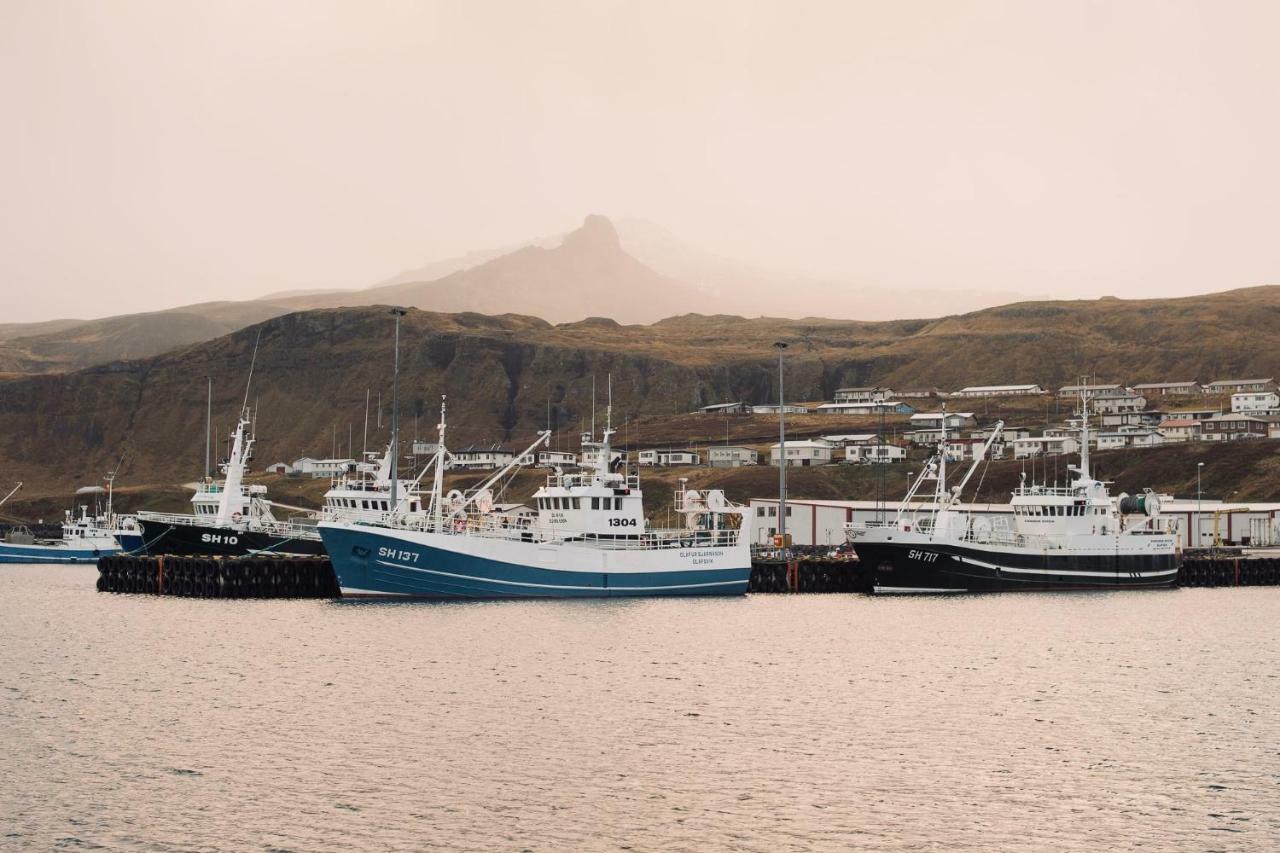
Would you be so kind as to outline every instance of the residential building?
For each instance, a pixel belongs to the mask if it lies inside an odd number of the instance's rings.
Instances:
[[[335,477],[353,470],[356,463],[355,459],[317,459],[304,456],[293,463],[293,472],[318,479]]]
[[[832,460],[834,448],[832,444],[821,439],[788,441],[786,445],[786,463],[789,467],[794,466],[816,466],[829,464]],[[770,451],[770,464],[778,467],[780,457],[779,444],[773,444]]]
[[[876,402],[835,402],[819,404],[816,408],[817,413],[832,414],[871,415],[883,413],[890,414],[911,414],[916,410],[908,404],[899,401],[887,400]]]
[[[1061,387],[1056,394],[1060,397],[1069,398],[1079,397],[1082,392],[1087,392],[1095,397],[1120,396],[1126,393],[1124,386],[1117,384],[1086,384],[1082,385],[1070,385]]]
[[[1147,398],[1141,395],[1124,392],[1116,395],[1100,396],[1092,401],[1092,408],[1097,413],[1102,414],[1126,412],[1136,412],[1144,410],[1147,405]]]
[[[973,412],[925,412],[911,415],[910,421],[913,428],[920,429],[942,429],[945,414],[945,425],[948,431],[956,431],[976,426],[976,419]]]
[[[895,395],[897,399],[933,399],[943,396],[939,389],[935,388],[915,388],[897,391]]]
[[[694,465],[700,464],[701,460],[700,455],[693,451],[686,449],[651,449],[638,451],[637,465],[648,467],[668,467]]]
[[[1079,449],[1079,444],[1077,440],[1069,435],[1046,435],[1036,437],[1029,437],[1017,439],[1012,442],[1014,459],[1026,458],[1036,456],[1051,456],[1077,453]]]
[[[1122,427],[1126,426],[1147,427],[1156,427],[1163,421],[1162,413],[1151,411],[1122,411],[1104,414],[1100,418],[1102,427]]]
[[[1001,431],[1001,442],[1008,443],[1018,438],[1029,437],[1033,434],[1031,428],[1016,426],[1004,426]],[[975,430],[969,432],[969,437],[977,439],[986,440],[995,428],[995,425],[986,427]]]
[[[750,447],[736,446],[719,446],[708,448],[707,452],[710,466],[714,468],[733,468],[756,465],[758,461],[757,451]]]
[[[906,449],[897,445],[881,444],[852,444],[844,448],[846,463],[892,463],[906,461]]]
[[[1262,392],[1239,392],[1231,394],[1231,413],[1267,414],[1280,410],[1280,395],[1273,391],[1266,391]]]
[[[703,406],[698,411],[703,414],[716,414],[720,415],[739,414],[746,414],[750,408],[744,402],[730,402]]]
[[[835,446],[842,447],[853,445],[868,445],[878,443],[879,436],[875,433],[861,433],[855,434],[826,435],[821,438]]]
[[[958,437],[948,438],[946,446],[948,461],[967,461],[976,458],[983,458],[981,454],[987,438]],[[991,445],[985,458],[1000,459],[1004,457],[1005,443],[999,439]]]
[[[577,455],[573,452],[549,450],[539,450],[537,454],[536,463],[537,467],[546,468],[577,466],[578,461]]]
[[[1263,417],[1240,414],[1221,414],[1202,421],[1201,438],[1206,441],[1233,440],[1251,438],[1265,438],[1268,434],[1268,423]]]
[[[955,392],[950,396],[969,397],[1029,396],[1034,395],[1042,395],[1046,393],[1044,389],[1037,384],[1023,384],[1019,385],[998,385],[968,386]]]
[[[1191,418],[1164,419],[1159,425],[1159,430],[1164,436],[1166,442],[1183,442],[1200,440],[1201,434],[1201,421]]]
[[[1222,414],[1222,408],[1216,407],[1211,407],[1187,409],[1181,409],[1164,412],[1161,420],[1178,419],[1192,419],[1200,421],[1206,420],[1217,415]]]
[[[1202,393],[1202,387],[1195,381],[1179,382],[1145,383],[1132,385],[1132,391],[1148,397],[1159,396],[1188,396]]]
[[[514,451],[499,446],[481,447],[472,446],[461,450],[450,451],[450,465],[453,470],[493,470],[504,467],[516,460]]]
[[[1277,385],[1273,378],[1265,378],[1263,379],[1245,379],[1219,380],[1208,383],[1203,386],[1205,393],[1216,394],[1222,394],[1244,392],[1261,392],[1277,390]]]
[[[779,408],[777,404],[761,404],[751,406],[751,414],[770,414],[777,415]],[[785,414],[806,414],[810,410],[806,407],[797,405],[787,404],[782,407]]]
[[[896,398],[892,389],[877,387],[855,387],[837,389],[833,399],[837,403],[860,403],[881,402]]]
[[[1148,447],[1163,443],[1165,438],[1159,431],[1146,429],[1132,429],[1116,431],[1103,431],[1096,434],[1096,446],[1098,450],[1103,450],[1130,447]]]

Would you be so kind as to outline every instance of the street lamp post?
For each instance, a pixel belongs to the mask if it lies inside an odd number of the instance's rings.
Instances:
[[[778,532],[781,538],[782,545],[785,549],[787,545],[786,538],[786,470],[787,464],[785,438],[784,368],[783,355],[788,343],[781,342],[775,342],[774,346],[778,353],[778,367],[779,389],[778,395],[779,417],[779,483]]]
[[[1202,540],[1202,529],[1201,512],[1202,502],[1201,473],[1204,466],[1204,462],[1197,462],[1197,508],[1195,530],[1195,547],[1200,547]]]

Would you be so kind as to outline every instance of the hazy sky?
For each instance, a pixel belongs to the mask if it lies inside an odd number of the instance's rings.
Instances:
[[[363,286],[425,261],[541,236],[575,226],[587,212],[651,218],[692,243],[757,264],[880,285],[1074,295],[1174,295],[1280,282],[1280,2],[743,2],[319,2],[65,2],[0,0],[0,278],[5,320],[104,315],[300,287]]]

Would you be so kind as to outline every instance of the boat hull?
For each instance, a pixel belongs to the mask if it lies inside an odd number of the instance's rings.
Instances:
[[[856,540],[852,543],[861,563],[872,568],[873,587],[877,593],[923,593],[1100,590],[1168,588],[1176,583],[1181,554],[1174,552],[1065,554],[1037,552],[1018,552],[970,547],[944,542],[895,542]]]
[[[751,569],[749,549],[745,545],[691,549],[613,550],[562,544],[385,529],[331,521],[318,526],[345,597],[398,597],[439,599],[577,598],[741,595],[746,592]]]
[[[98,547],[84,547],[78,544],[74,547],[53,544],[47,545],[34,544],[24,545],[0,543],[0,564],[84,563],[94,563],[102,556],[110,556],[120,553],[121,549],[112,541],[111,545],[102,544]]]
[[[163,521],[139,519],[142,537],[141,550],[130,553],[230,556],[244,556],[258,554],[272,554],[314,556],[324,556],[323,544],[319,538],[284,537],[263,532],[194,524],[177,524]]]

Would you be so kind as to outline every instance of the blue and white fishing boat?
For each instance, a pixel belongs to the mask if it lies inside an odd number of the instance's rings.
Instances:
[[[30,564],[95,562],[100,556],[109,556],[120,553],[122,549],[112,528],[114,521],[109,510],[105,517],[97,513],[90,514],[88,505],[80,505],[77,512],[69,509],[65,514],[60,538],[42,538],[33,535],[27,527],[21,525],[11,528],[0,542],[0,563],[19,563]],[[102,491],[98,486],[78,490],[77,495],[96,494]],[[11,497],[23,484],[19,483],[5,498]]]
[[[612,429],[606,426],[601,442],[588,442],[594,464],[575,474],[556,470],[534,495],[535,511],[524,516],[501,512],[495,504],[494,487],[528,455],[547,442],[551,432],[545,432],[510,464],[471,491],[442,493],[443,475],[450,462],[445,443],[445,408],[442,404],[437,452],[423,472],[434,471],[433,485],[425,495],[412,488],[391,503],[392,510],[375,519],[326,515],[317,525],[345,596],[468,599],[740,595],[746,592],[750,573],[750,516],[745,507],[729,503],[721,490],[676,492],[675,509],[686,522],[680,529],[658,530],[647,527],[638,476],[610,469]]]

